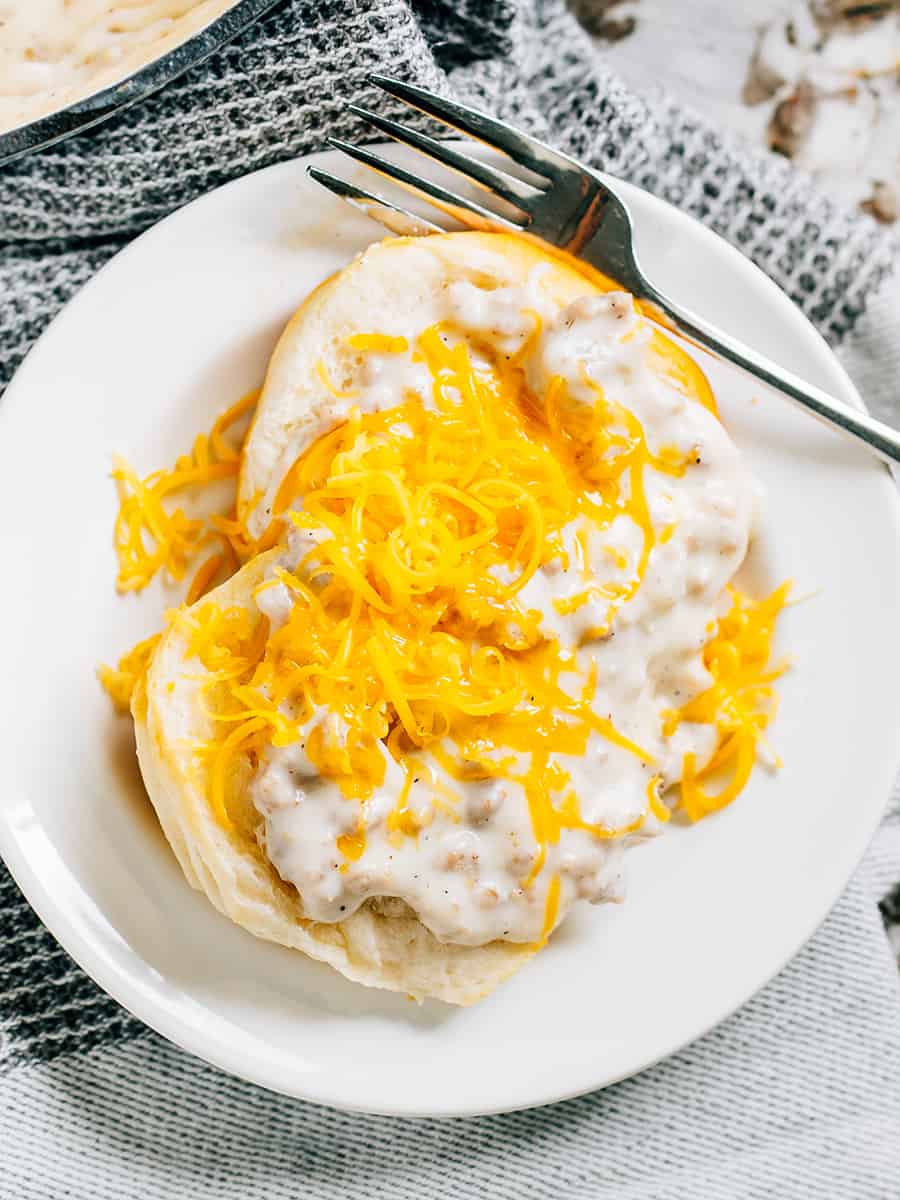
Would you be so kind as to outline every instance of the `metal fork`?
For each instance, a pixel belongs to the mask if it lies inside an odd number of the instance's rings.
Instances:
[[[634,295],[648,317],[758,378],[885,461],[900,463],[900,432],[787,371],[660,292],[643,274],[635,251],[631,218],[626,203],[595,172],[500,120],[416,86],[373,73],[368,80],[402,102],[502,153],[539,180],[534,185],[460,151],[454,146],[361,107],[349,104],[350,111],[384,134],[456,171],[510,207],[508,215],[424,178],[370,150],[333,137],[328,140],[336,148],[377,171],[469,227],[530,233],[585,260]],[[419,235],[443,231],[441,226],[413,214],[376,193],[370,192],[311,165],[307,171],[316,181],[397,233]]]

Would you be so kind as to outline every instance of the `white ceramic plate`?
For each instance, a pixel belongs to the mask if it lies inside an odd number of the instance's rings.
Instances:
[[[772,739],[786,766],[775,778],[758,771],[738,804],[693,829],[675,829],[630,854],[626,904],[577,910],[542,954],[488,1000],[466,1011],[360,988],[299,954],[257,941],[222,917],[184,881],[139,784],[128,721],[113,718],[93,670],[154,629],[171,596],[116,597],[111,529],[116,503],[108,467],[116,449],[145,471],[172,460],[221,408],[258,382],[282,325],[310,288],[380,234],[305,178],[305,161],[281,165],[233,183],[178,212],[126,248],[72,301],[28,356],[0,409],[0,532],[6,565],[0,597],[5,682],[0,692],[0,850],[27,896],[62,944],[103,987],[156,1030],[216,1065],[278,1091],[341,1107],[409,1115],[473,1114],[546,1103],[604,1085],[640,1070],[708,1030],[766,982],[814,931],[846,883],[880,816],[896,766],[900,702],[895,676],[900,647],[897,499],[884,469],[775,397],[725,369],[711,368],[724,419],[769,492],[763,532],[748,569],[759,589],[791,576],[810,599],[785,614],[781,643],[795,658]],[[621,184],[632,207],[645,267],[663,289],[812,381],[853,400],[852,386],[820,338],[776,287],[724,242],[658,200]],[[332,154],[312,160],[335,168]]]

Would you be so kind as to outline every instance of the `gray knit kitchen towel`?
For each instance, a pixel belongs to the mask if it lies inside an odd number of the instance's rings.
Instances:
[[[437,1122],[346,1115],[270,1094],[209,1068],[150,1033],[97,988],[54,943],[0,864],[0,1198],[12,1200],[59,1197],[362,1200],[527,1200],[531,1197],[614,1198],[900,1198],[900,986],[876,905],[900,879],[900,806],[897,797],[862,867],[820,931],[773,983],[713,1033],[636,1079],[566,1104],[509,1116]],[[131,237],[178,206],[237,175],[322,146],[328,133],[360,136],[342,111],[347,99],[384,107],[364,78],[374,68],[453,92],[533,131],[580,158],[631,179],[683,208],[735,243],[785,289],[837,349],[870,403],[884,415],[899,417],[900,294],[890,277],[899,248],[867,219],[841,213],[786,164],[733,144],[692,112],[638,95],[613,77],[557,0],[293,0],[168,90],[90,134],[0,170],[0,387],[61,304]]]

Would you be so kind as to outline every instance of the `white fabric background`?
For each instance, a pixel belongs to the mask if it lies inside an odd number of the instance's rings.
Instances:
[[[607,1091],[535,1112],[471,1120],[422,1122],[344,1115],[270,1094],[222,1075],[152,1035],[95,988],[43,930],[0,865],[0,1198],[9,1199],[172,1197],[337,1200],[564,1197],[618,1200],[829,1197],[896,1200],[900,1195],[900,986],[876,902],[900,877],[900,802],[898,798],[851,885],[815,937],[773,982],[721,1027],[663,1064]],[[685,208],[742,248],[790,293],[833,343],[872,407],[896,414],[900,296],[887,281],[897,246],[867,221],[840,213],[784,163],[750,153],[677,104],[650,105],[611,75],[555,0],[295,0],[187,79],[91,136],[0,171],[0,384],[63,301],[133,234],[174,207],[233,175],[321,145],[327,131],[358,135],[341,114],[344,99],[376,100],[363,79],[373,66],[458,91],[591,161],[623,174]]]

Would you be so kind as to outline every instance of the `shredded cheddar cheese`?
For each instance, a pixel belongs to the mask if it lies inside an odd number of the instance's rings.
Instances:
[[[384,779],[383,743],[410,773],[425,747],[457,778],[509,778],[523,785],[540,853],[527,882],[532,881],[563,828],[585,828],[568,772],[551,762],[551,753],[583,755],[590,735],[598,734],[648,763],[651,757],[595,712],[596,670],[581,678],[575,658],[539,632],[540,614],[521,606],[517,598],[541,564],[560,554],[560,530],[577,517],[602,529],[623,512],[633,515],[653,544],[640,475],[651,459],[637,421],[616,407],[599,404],[593,433],[605,454],[588,459],[571,432],[569,414],[558,411],[549,422],[535,406],[517,366],[474,367],[466,342],[439,325],[423,332],[415,348],[434,379],[431,405],[413,399],[380,413],[357,413],[306,449],[281,486],[273,509],[315,537],[313,547],[293,572],[278,570],[277,578],[296,598],[287,623],[263,643],[248,626],[238,647],[209,629],[222,615],[200,609],[191,646],[212,673],[218,701],[211,707],[224,732],[216,753],[239,757],[261,733],[273,740],[305,739],[305,752],[321,773],[338,781],[345,795],[364,800]],[[403,797],[391,820],[392,834],[413,837],[418,829]],[[222,771],[214,777],[216,811],[225,808]],[[638,587],[649,551],[647,546],[628,590]],[[598,837],[620,837],[629,829],[592,829]],[[314,720],[322,712],[339,716],[338,723]],[[343,840],[343,852],[359,844]]]
[[[156,634],[140,642],[124,655],[115,668],[103,664],[97,670],[98,678],[112,700],[117,710],[121,712],[128,712],[136,685],[143,676],[161,635]]]
[[[612,828],[585,821],[571,775],[558,759],[583,756],[594,734],[652,768],[653,756],[595,710],[597,666],[586,667],[542,627],[542,615],[522,599],[533,576],[549,562],[580,572],[584,588],[553,603],[561,615],[599,599],[606,613],[591,637],[609,636],[616,614],[641,588],[654,547],[670,541],[676,526],[654,527],[644,482],[647,470],[679,478],[693,463],[670,448],[652,453],[636,416],[581,373],[593,404],[569,394],[565,380],[555,375],[544,398],[529,394],[521,362],[543,325],[534,311],[534,329],[518,354],[486,363],[449,324],[432,325],[414,341],[375,332],[352,334],[345,343],[357,353],[408,354],[426,366],[433,384],[428,404],[410,392],[389,411],[351,413],[306,449],[286,473],[274,497],[270,527],[259,541],[252,540],[233,506],[209,517],[189,516],[170,502],[173,493],[237,477],[242,449],[224,436],[256,403],[256,392],[231,407],[173,468],[141,479],[121,458],[114,463],[121,503],[115,531],[120,591],[139,590],[161,571],[178,581],[207,548],[174,621],[188,636],[187,654],[204,666],[203,702],[217,732],[199,751],[208,761],[209,802],[222,827],[230,828],[229,791],[234,776],[267,747],[300,743],[314,767],[360,805],[357,825],[335,840],[345,870],[366,853],[365,801],[383,784],[390,757],[403,768],[405,782],[386,823],[393,846],[418,837],[437,811],[455,814],[460,797],[428,769],[425,752],[452,781],[506,780],[522,787],[537,850],[520,883],[528,889],[546,868],[548,874],[541,948],[558,920],[561,880],[547,853],[566,830],[583,830],[600,840],[620,839],[671,817],[656,773],[647,782],[645,811],[629,823]],[[679,803],[692,821],[730,804],[747,782],[775,707],[774,682],[785,668],[769,666],[775,618],[787,599],[787,584],[759,603],[731,591],[732,609],[711,628],[702,658],[712,684],[681,709],[664,714],[662,733],[670,737],[682,722],[714,727],[717,749],[703,766],[685,755]],[[214,583],[296,530],[310,547],[290,569],[279,565],[258,589],[286,588],[292,602],[284,623],[273,629],[258,611],[201,600]],[[119,708],[126,708],[152,656],[156,638],[145,641],[99,677]],[[691,360],[654,336],[652,347],[676,385],[716,412],[712,393]],[[624,515],[635,525],[641,541],[630,554],[603,544],[603,532]],[[592,544],[606,553],[622,576],[598,586],[590,569]],[[312,369],[330,396],[352,400],[359,393],[335,386],[321,360]],[[431,809],[410,807],[411,786],[423,778],[430,790]],[[574,554],[562,534],[575,525]],[[713,792],[710,779],[726,778]]]
[[[408,342],[406,338],[401,336],[393,336],[377,333],[353,334],[347,339],[349,346],[353,349],[367,352],[384,353],[402,353],[408,349]]]
[[[207,517],[190,517],[180,508],[172,508],[169,500],[173,493],[185,491],[196,493],[223,480],[237,479],[246,432],[235,446],[226,435],[253,410],[260,394],[255,389],[221,412],[207,435],[196,436],[190,453],[180,456],[171,469],[155,471],[143,480],[121,456],[114,456],[113,474],[119,493],[120,505],[114,528],[114,542],[119,564],[117,587],[120,592],[141,591],[162,571],[173,581],[182,580],[188,567],[204,548],[215,542],[221,548],[201,563],[187,588],[186,604],[194,604],[218,581],[229,576],[258,549],[235,516],[233,490],[228,517],[216,512]],[[160,635],[153,635],[125,654],[115,668],[101,664],[97,676],[119,711],[129,710],[136,685],[143,678]]]
[[[555,926],[559,908],[561,878],[556,874],[551,877],[548,887],[546,899],[544,920],[540,938],[537,943],[536,947],[539,951],[544,948]]]
[[[325,389],[334,397],[340,399],[347,399],[356,397],[358,394],[354,388],[346,391],[342,391],[333,384],[327,372],[327,368],[322,360],[316,362],[315,371],[318,379]]]
[[[786,664],[770,666],[775,620],[787,602],[790,586],[787,582],[762,601],[754,602],[731,588],[732,605],[728,613],[720,619],[703,653],[704,664],[711,676],[713,685],[680,709],[666,714],[663,733],[670,736],[683,721],[714,726],[717,736],[717,749],[708,763],[698,771],[694,754],[685,754],[680,792],[682,808],[693,822],[730,804],[747,784],[766,729],[776,712],[777,698],[773,684],[788,669]],[[725,780],[718,792],[710,793],[702,786],[705,780],[725,775]]]
[[[170,500],[174,493],[196,490],[219,481],[237,479],[242,444],[236,447],[224,435],[255,406],[259,392],[254,390],[221,414],[207,435],[198,435],[189,453],[180,457],[171,469],[156,471],[143,480],[121,456],[115,455],[112,473],[119,491],[120,505],[114,532],[114,543],[119,563],[117,587],[120,592],[140,591],[162,570],[174,581],[182,580],[190,564],[204,548],[215,542],[225,544],[214,571],[208,560],[201,569],[203,584],[193,583],[191,593],[195,600],[211,585],[220,568],[231,562],[231,570],[236,569],[239,560],[235,550],[236,538],[230,539],[208,519],[188,516],[181,507],[172,507]]]

